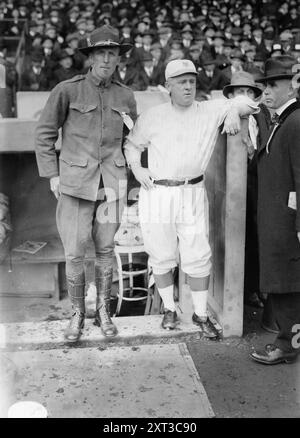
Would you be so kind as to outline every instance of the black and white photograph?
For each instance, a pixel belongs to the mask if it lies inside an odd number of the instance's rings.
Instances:
[[[136,435],[143,433],[202,433],[221,419],[300,419],[300,170],[300,0],[0,0],[0,419],[20,419],[93,419],[94,432]]]

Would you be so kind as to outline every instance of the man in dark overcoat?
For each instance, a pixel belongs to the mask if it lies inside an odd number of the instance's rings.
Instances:
[[[121,209],[126,193],[127,175],[124,156],[122,152],[123,138],[128,132],[136,118],[136,103],[132,90],[111,78],[121,57],[131,46],[120,42],[118,30],[106,24],[91,33],[87,46],[81,49],[91,59],[91,67],[86,75],[79,75],[58,84],[52,91],[41,116],[36,131],[35,149],[40,176],[50,178],[50,188],[58,200],[56,216],[58,229],[64,248],[66,263],[66,272],[68,291],[74,311],[65,334],[66,341],[74,342],[79,340],[84,323],[85,313],[85,283],[84,260],[89,238],[93,238],[95,249],[95,280],[97,291],[95,323],[100,326],[104,336],[116,336],[117,329],[110,317],[109,304],[112,284],[114,239],[120,223]],[[58,167],[55,149],[55,143],[58,137],[59,128],[62,128],[62,142]]]
[[[266,60],[264,77],[258,80],[266,85],[264,92],[264,101],[268,108],[275,111],[272,118],[272,123],[267,141],[262,144],[258,151],[258,226],[260,269],[260,286],[261,292],[268,294],[272,304],[274,317],[279,328],[279,332],[273,343],[266,345],[264,351],[253,351],[250,356],[257,362],[269,365],[292,362],[300,351],[300,346],[297,334],[300,322],[300,103],[297,98],[297,79],[293,67],[296,63],[295,59],[286,55]]]

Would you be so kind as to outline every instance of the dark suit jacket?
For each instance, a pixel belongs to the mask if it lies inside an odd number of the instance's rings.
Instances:
[[[42,67],[40,74],[35,74],[32,68],[28,68],[22,73],[21,78],[21,88],[19,88],[23,91],[48,91],[51,87],[48,74],[46,69]]]
[[[148,76],[144,68],[139,69],[138,72],[138,88],[141,92],[142,91],[146,90],[148,86],[151,86],[164,85],[165,81],[164,68],[162,64],[158,64],[155,68],[154,66],[151,76]]]
[[[197,92],[203,92],[207,94],[208,94],[213,90],[222,90],[229,82],[223,74],[219,69],[215,68],[212,78],[208,77],[204,69],[201,70],[198,75],[197,80]]]
[[[80,74],[78,73],[80,72],[72,67],[70,69],[66,69],[63,67],[59,67],[61,68],[56,69],[53,74],[53,77],[51,85],[53,87],[60,82],[70,79],[76,75]]]
[[[138,72],[135,66],[127,66],[125,76],[123,80],[121,77],[118,68],[116,70],[114,74],[114,78],[119,82],[127,86],[133,90],[137,91],[139,88]]]
[[[300,245],[296,233],[300,231],[300,132],[300,104],[298,100],[289,106],[281,115],[276,129],[267,149],[266,141],[261,145],[258,154],[258,226],[260,261],[260,287],[262,292],[281,294],[295,292],[300,293]],[[289,196],[291,192],[295,193],[298,208],[294,209],[288,206]]]

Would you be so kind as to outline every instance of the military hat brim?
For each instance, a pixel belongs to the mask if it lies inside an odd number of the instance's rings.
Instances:
[[[99,42],[95,44],[84,47],[77,48],[86,55],[88,55],[93,51],[96,49],[101,48],[116,47],[120,48],[119,55],[122,55],[128,51],[133,47],[131,44],[123,43],[125,44],[120,44],[115,42],[111,42],[103,41],[104,42]]]

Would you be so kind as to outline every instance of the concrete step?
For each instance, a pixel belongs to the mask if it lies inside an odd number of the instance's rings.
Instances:
[[[118,329],[118,335],[114,338],[107,338],[103,336],[100,328],[94,325],[94,319],[86,319],[82,336],[79,342],[71,344],[64,340],[64,331],[68,324],[68,319],[53,321],[14,323],[0,324],[0,347],[5,350],[27,350],[64,348],[68,346],[73,347],[89,347],[98,346],[104,349],[111,345],[134,345],[147,343],[168,342],[178,342],[181,340],[186,341],[188,338],[201,339],[201,330],[191,322],[191,315],[183,314],[179,314],[180,324],[173,330],[166,330],[161,327],[162,315],[154,315],[122,317],[112,318]],[[220,327],[215,323],[216,328],[220,331]]]
[[[48,418],[100,418],[104,419],[123,418],[209,418],[214,416],[213,410],[192,359],[185,343],[173,344],[157,344],[134,346],[113,346],[103,351],[99,348],[40,350],[7,352],[2,355],[9,364],[5,368],[14,368],[15,375],[10,378],[10,387],[0,411],[0,417],[7,417],[11,404],[32,401],[40,403],[47,410]],[[114,422],[107,421],[103,432],[108,431],[106,427]],[[28,418],[28,412],[23,410],[22,415]],[[101,433],[101,422],[97,427]]]

